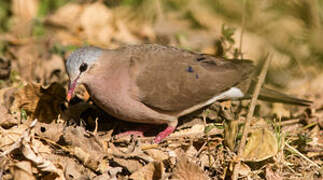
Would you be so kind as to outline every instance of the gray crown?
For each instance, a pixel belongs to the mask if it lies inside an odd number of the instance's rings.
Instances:
[[[80,73],[79,68],[82,63],[87,63],[89,67],[90,66],[95,62],[102,53],[102,49],[95,47],[84,47],[74,51],[68,58],[66,63],[66,67],[67,73],[68,73],[70,78],[73,79]]]

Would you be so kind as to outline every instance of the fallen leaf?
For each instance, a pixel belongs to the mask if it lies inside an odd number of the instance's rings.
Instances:
[[[249,161],[258,162],[264,160],[273,156],[277,154],[278,150],[278,144],[276,136],[274,135],[272,131],[271,131],[266,128],[257,128],[259,129],[255,129],[251,130],[250,135],[247,139],[247,143],[243,152],[241,158],[244,161]]]
[[[148,164],[136,171],[132,174],[131,175],[129,178],[135,180],[157,180],[162,179],[163,175],[165,170],[162,162],[158,161],[156,161]]]
[[[101,170],[98,167],[102,166],[102,162],[104,163],[103,159],[106,155],[104,152],[104,146],[100,140],[99,142],[99,138],[95,136],[90,136],[83,127],[73,127],[69,126],[69,127],[64,128],[64,132],[62,137],[61,138],[62,142],[63,142],[68,145],[68,147],[73,154],[87,167],[95,171]]]
[[[80,14],[81,14],[84,8],[81,4],[75,3],[69,3],[61,7],[53,14],[49,16],[46,20],[47,23],[52,24],[56,26],[60,26],[64,27],[68,29],[72,32],[77,32],[80,26],[79,21]]]
[[[236,139],[238,134],[239,128],[238,129],[239,121],[237,120],[225,120],[224,123],[224,140],[225,144],[229,147],[231,151],[234,151],[236,146]]]
[[[61,137],[62,135],[63,137],[65,125],[56,123],[46,124],[48,123],[37,123],[34,129],[35,131],[35,135],[36,133],[39,137],[48,139],[52,141],[53,142],[58,142]]]
[[[66,178],[71,180],[74,179],[88,179],[90,178],[84,175],[80,171],[79,167],[77,166],[76,165],[74,161],[69,161],[65,163],[67,164],[66,165],[64,169],[64,173],[65,177],[68,177]]]
[[[274,172],[270,166],[267,166],[265,172],[266,176],[266,180],[283,180],[283,178],[276,172]]]
[[[11,69],[11,61],[3,57],[0,57],[0,79],[3,80],[8,79],[10,75]]]
[[[291,112],[285,108],[283,104],[281,103],[273,103],[272,113],[276,115],[277,115],[277,116],[280,120],[283,117],[289,117],[291,116]]]
[[[86,6],[80,15],[80,24],[84,34],[84,38],[88,39],[89,42],[100,45],[109,43],[114,33],[112,32],[114,31],[111,24],[112,22],[112,14],[110,10],[102,3],[98,2]]]
[[[38,11],[38,7],[39,5],[38,0],[32,0],[28,1],[22,0],[13,0],[11,5],[12,5],[11,9],[12,9],[13,14],[11,31],[20,37],[26,36],[30,36],[31,35],[32,25],[32,19],[36,17]]]
[[[146,153],[156,161],[162,161],[166,159],[168,159],[168,157],[167,153],[164,152],[158,149],[148,149],[144,151]]]
[[[31,20],[33,18],[37,15],[38,9],[38,0],[31,0],[27,1],[23,0],[13,0],[12,3],[12,10],[13,14],[19,18],[23,19],[27,21]]]
[[[124,158],[116,157],[112,159],[114,160],[112,161],[114,161],[118,164],[122,166],[120,167],[125,167],[130,173],[131,171],[131,173],[136,171],[142,168],[143,167],[142,163],[139,162],[139,160],[131,158]]]
[[[37,84],[29,83],[17,91],[14,96],[14,100],[13,104],[10,108],[11,112],[18,112],[22,109],[26,111],[31,117],[33,119],[37,118],[40,122],[44,122],[49,123],[56,119],[57,119],[60,109],[60,105],[64,102],[65,98],[65,90],[63,86],[57,83],[53,83],[48,88],[44,88]]]
[[[196,164],[189,160],[184,153],[181,153],[178,157],[176,166],[173,172],[173,176],[172,179],[177,180],[188,180],[186,179],[195,180],[205,180],[209,179],[205,172]]]
[[[239,168],[239,171],[238,171],[240,175],[242,175],[244,177],[248,177],[252,172],[250,167],[243,163],[242,162]]]
[[[13,118],[8,112],[8,111],[4,106],[0,104],[0,126],[7,129],[13,126],[18,124],[19,123],[18,119]]]
[[[26,180],[26,179],[30,180],[34,180],[36,179],[33,175],[32,170],[32,166],[30,161],[20,161],[16,163],[15,164],[12,169],[12,174],[14,175],[14,179],[17,180]]]

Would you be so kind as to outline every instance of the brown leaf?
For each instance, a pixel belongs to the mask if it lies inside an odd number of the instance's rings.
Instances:
[[[279,119],[283,117],[289,117],[291,116],[291,112],[289,110],[285,109],[282,103],[273,103],[272,113],[277,115],[277,116]]]
[[[64,127],[64,132],[62,137],[61,140],[68,145],[74,155],[86,166],[93,170],[98,171],[100,166],[104,165],[100,163],[106,163],[102,160],[106,154],[104,152],[104,146],[100,140],[99,142],[99,138],[94,136],[89,136],[89,135],[84,128],[80,127],[66,127],[65,129]]]
[[[156,161],[162,161],[166,159],[168,159],[168,155],[164,152],[158,149],[149,149],[145,150],[146,153]]]
[[[73,3],[69,3],[61,7],[52,15],[50,15],[46,21],[48,22],[46,23],[52,24],[57,26],[61,26],[66,28],[73,32],[77,31],[80,25],[79,22],[79,17],[82,11],[83,11],[83,7],[81,4]]]
[[[236,144],[236,140],[238,133],[239,127],[238,129],[239,121],[237,120],[227,120],[225,121],[224,122],[224,141],[226,145],[230,148],[230,150],[234,151],[235,149]]]
[[[242,154],[241,160],[246,161],[251,161],[258,162],[264,160],[273,156],[277,154],[278,150],[278,144],[277,139],[273,132],[265,128],[259,128],[251,130],[249,138],[248,136],[248,141]]]
[[[3,57],[0,57],[0,79],[8,79],[10,75],[11,69],[11,61]]]
[[[14,179],[17,180],[27,180],[25,179],[31,180],[35,180],[35,177],[33,176],[31,162],[29,161],[19,161],[13,166],[12,171],[13,176],[14,174]]]
[[[194,180],[198,180],[209,179],[207,175],[205,173],[199,166],[188,159],[185,154],[181,154],[178,158],[177,164],[174,170],[173,177],[172,179],[177,180],[188,180],[186,179]]]
[[[23,0],[13,0],[12,3],[12,8],[13,14],[19,18],[29,21],[30,20],[36,16],[38,11],[38,0],[31,0],[27,1]]]
[[[113,158],[114,161],[123,167],[124,167],[130,172],[134,172],[143,167],[143,165],[138,161],[140,160],[129,158],[125,159],[125,158],[114,157],[116,158]]]
[[[14,15],[12,19],[12,23],[11,30],[12,32],[20,37],[24,36],[28,36],[31,35],[32,25],[32,19],[36,17],[38,10],[38,4],[39,6],[38,0],[32,0],[28,1],[22,0],[13,0],[12,3],[12,11]]]
[[[49,124],[43,123],[37,123],[34,129],[35,129],[35,135],[36,133],[39,137],[48,139],[52,141],[53,142],[58,142],[60,138],[64,133],[64,128],[66,127],[62,124],[54,123]]]
[[[164,173],[164,167],[162,162],[151,162],[133,173],[130,177],[130,179],[137,180],[157,180],[162,178]]]
[[[283,179],[277,172],[273,172],[272,168],[269,166],[267,166],[265,171],[266,175],[266,180],[283,180]]]
[[[110,10],[103,4],[99,2],[98,2],[86,6],[83,11],[80,15],[80,22],[81,26],[84,31],[85,38],[86,38],[91,42],[97,44],[107,44],[111,39],[113,34],[113,30],[111,26],[112,20],[112,14]]]
[[[19,122],[18,120],[14,118],[9,114],[7,109],[2,105],[0,105],[0,126],[3,127],[7,129],[13,126],[18,124]]]
[[[23,108],[31,117],[33,119],[37,118],[40,122],[44,122],[49,123],[56,119],[59,113],[59,106],[64,102],[65,98],[65,90],[61,84],[55,83],[51,84],[48,88],[44,88],[37,84],[29,83],[27,85],[17,91],[14,95],[15,99],[11,108],[11,112],[18,112]]]

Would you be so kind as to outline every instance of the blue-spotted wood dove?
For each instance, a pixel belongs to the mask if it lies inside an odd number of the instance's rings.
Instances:
[[[222,99],[233,99],[247,97],[254,68],[251,61],[245,60],[225,60],[227,59],[197,53],[172,47],[150,44],[144,45],[133,45],[111,50],[94,47],[87,47],[81,48],[73,52],[69,57],[66,63],[66,67],[70,80],[69,90],[67,98],[68,100],[72,97],[75,87],[79,84],[84,84],[91,97],[97,105],[110,114],[122,120],[139,123],[162,124],[166,124],[169,126],[157,135],[154,141],[157,143],[166,137],[175,130],[179,117],[200,109]],[[298,99],[273,91],[266,89],[262,89],[260,98],[302,105],[309,105],[310,101]]]

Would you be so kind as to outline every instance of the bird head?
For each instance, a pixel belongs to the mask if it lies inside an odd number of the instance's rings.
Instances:
[[[84,47],[74,51],[68,58],[66,62],[66,68],[69,78],[69,84],[67,98],[69,102],[72,97],[75,89],[78,84],[82,83],[82,81],[84,77],[90,69],[94,66],[101,55],[102,53],[102,49],[95,47]]]

